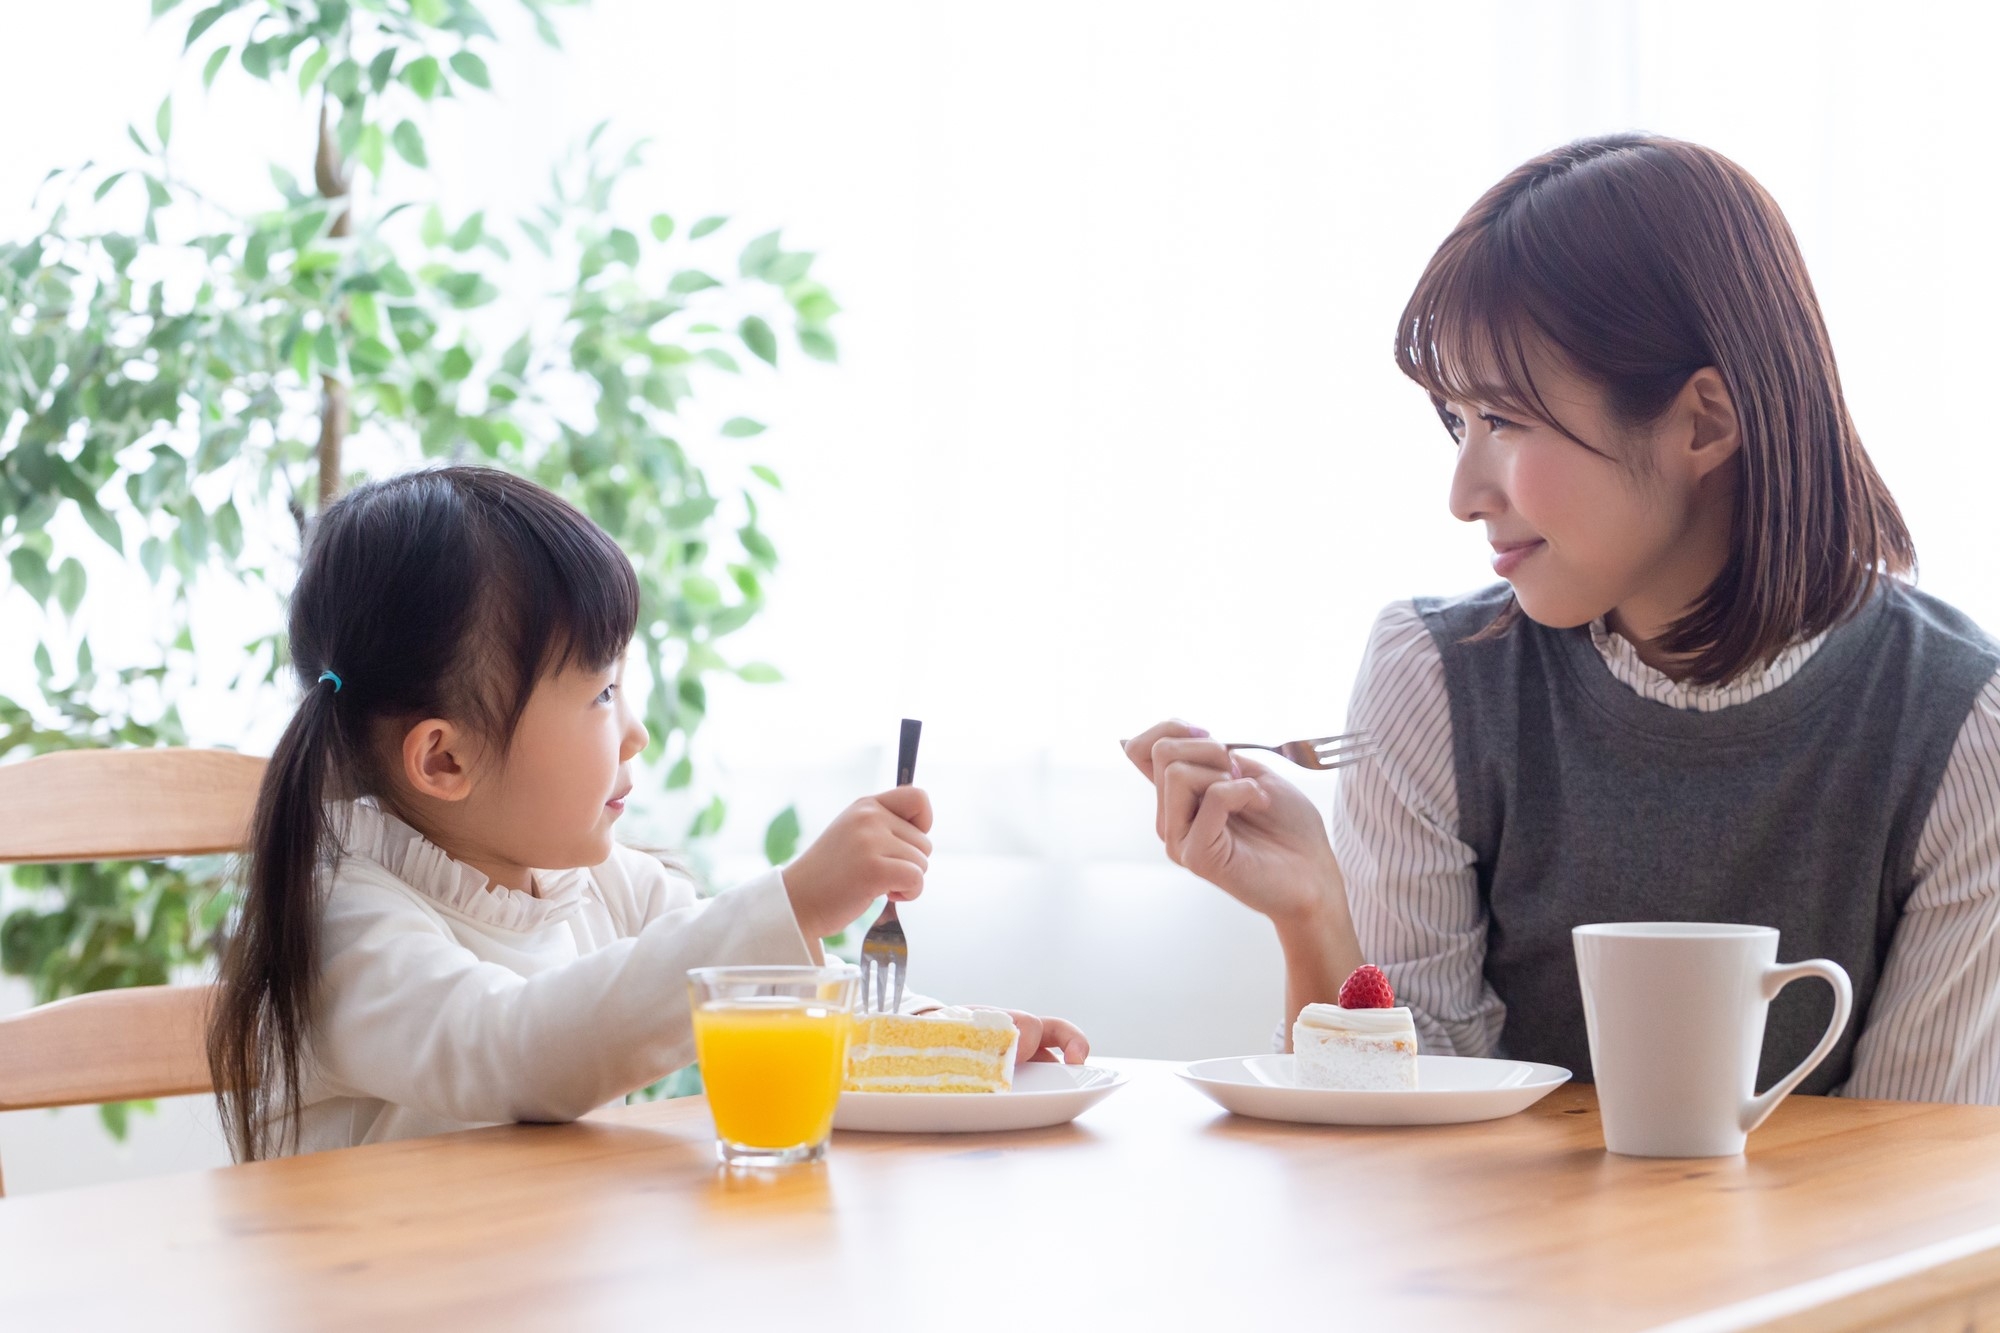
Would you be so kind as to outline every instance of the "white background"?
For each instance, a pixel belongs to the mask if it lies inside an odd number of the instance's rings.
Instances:
[[[926,720],[921,774],[940,810],[930,898],[905,914],[927,990],[1071,1014],[1111,1053],[1185,1058],[1260,1048],[1277,1013],[1278,957],[1262,922],[1165,863],[1152,841],[1148,793],[1111,746],[1169,712],[1248,740],[1334,732],[1370,618],[1389,599],[1485,583],[1484,546],[1443,507],[1451,453],[1426,403],[1390,363],[1392,324],[1428,253],[1480,191],[1525,157],[1577,135],[1640,127],[1712,144],[1757,174],[1789,214],[1817,283],[1859,428],[1915,530],[1925,587],[2000,626],[1991,505],[2000,465],[1979,412],[1994,351],[1990,70],[2000,19],[1986,7],[1806,3],[1056,4],[601,2],[564,20],[565,56],[515,40],[492,62],[499,92],[444,111],[428,130],[450,214],[532,203],[549,160],[600,118],[655,141],[650,167],[626,201],[635,213],[735,214],[745,234],[783,224],[842,302],[839,368],[794,359],[755,406],[789,491],[769,521],[786,560],[767,615],[741,637],[741,655],[776,661],[788,683],[717,691],[705,754],[739,808],[724,865],[748,868],[763,817],[796,797],[811,829],[888,774],[897,717]],[[282,89],[202,93],[140,0],[5,1],[11,75],[0,90],[0,233],[29,227],[28,197],[48,166],[125,156],[123,129],[179,89],[175,146],[181,171],[245,207],[261,204],[268,159],[308,170],[309,114]],[[85,1113],[0,1117],[0,1150],[16,1190],[212,1157],[198,1113],[161,1118],[125,1158],[103,1155]],[[188,701],[204,741],[266,746],[279,717],[226,697]],[[20,684],[37,625],[24,597],[0,594],[0,687]]]

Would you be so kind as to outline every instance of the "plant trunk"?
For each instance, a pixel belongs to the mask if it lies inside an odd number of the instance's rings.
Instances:
[[[317,449],[318,471],[318,505],[322,510],[339,495],[342,473],[342,448],[349,426],[348,386],[333,375],[323,373],[320,431]],[[319,195],[333,202],[337,211],[329,233],[336,238],[351,235],[351,206],[349,182],[329,120],[327,100],[322,99],[314,175]]]

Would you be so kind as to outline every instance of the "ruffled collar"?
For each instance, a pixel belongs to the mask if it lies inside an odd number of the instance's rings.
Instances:
[[[485,873],[456,860],[368,797],[330,804],[327,811],[343,856],[372,862],[452,914],[500,929],[524,933],[570,913],[583,901],[589,879],[588,870],[534,871],[534,882],[540,896],[492,883]]]
[[[1749,670],[1726,682],[1706,685],[1677,681],[1642,660],[1635,645],[1610,629],[1602,617],[1589,624],[1592,643],[1614,678],[1641,697],[1682,711],[1715,712],[1751,701],[1772,692],[1789,682],[1817,651],[1827,637],[1825,632],[1789,646],[1769,663]]]

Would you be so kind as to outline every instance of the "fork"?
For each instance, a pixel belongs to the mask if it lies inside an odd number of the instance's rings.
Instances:
[[[907,944],[894,899],[889,899],[862,941],[863,978],[862,997],[864,1012],[895,1013],[900,1008],[907,972]],[[903,719],[901,726],[896,786],[908,785],[913,781],[914,767],[922,724],[919,720]]]
[[[1381,746],[1366,731],[1335,735],[1316,739],[1287,741],[1276,745],[1252,743],[1226,743],[1225,750],[1257,749],[1276,753],[1300,767],[1312,770],[1331,770],[1346,767],[1376,756],[1381,752]]]

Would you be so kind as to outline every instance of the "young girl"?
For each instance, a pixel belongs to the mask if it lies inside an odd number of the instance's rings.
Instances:
[[[795,863],[706,903],[659,861],[614,844],[612,832],[633,784],[627,768],[649,737],[622,697],[622,661],[641,608],[632,566],[607,535],[551,492],[496,470],[447,467],[363,486],[317,519],[290,610],[290,647],[305,696],[272,756],[254,818],[243,905],[225,955],[209,1054],[225,1125],[238,1158],[346,1146],[506,1121],[572,1119],[688,1063],[694,1054],[685,975],[695,965],[816,963],[820,938],[843,928],[882,892],[904,901],[922,892],[932,810],[921,789],[900,787],[851,805]],[[1015,1013],[1024,1053],[1083,1059],[1088,1045],[1071,1024]]]
[[[1849,420],[1827,335],[1795,241],[1774,202],[1742,169],[1712,151],[1670,139],[1623,135],[1578,142],[1524,164],[1483,196],[1433,256],[1397,327],[1398,368],[1428,392],[1458,451],[1449,504],[1456,518],[1484,525],[1503,584],[1465,597],[1392,604],[1376,621],[1353,697],[1350,726],[1380,740],[1381,757],[1343,775],[1329,837],[1309,801],[1265,767],[1234,759],[1198,728],[1165,722],[1127,746],[1157,788],[1159,830],[1171,857],[1273,918],[1287,963],[1289,1010],[1326,1000],[1365,958],[1385,969],[1429,1053],[1526,1057],[1591,1072],[1570,930],[1585,921],[1668,919],[1761,923],[1781,930],[1781,958],[1832,957],[1850,973],[1860,1019],[1801,1090],[1908,1099],[2000,1102],[2000,653],[1966,617],[1911,588],[1912,540]],[[1771,1008],[1760,1083],[1802,1061],[1832,1013],[1825,987],[1785,990]]]

